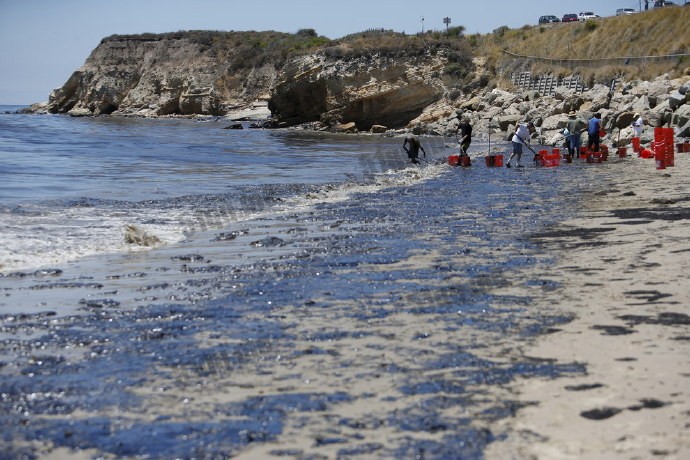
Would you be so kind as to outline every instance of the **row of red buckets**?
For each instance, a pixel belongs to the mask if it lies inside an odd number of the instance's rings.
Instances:
[[[638,157],[655,159],[657,169],[663,169],[674,166],[674,132],[673,128],[655,128],[655,136],[650,149],[642,148],[640,139],[636,137],[632,139],[633,152],[638,153]],[[534,161],[538,166],[549,167],[559,166],[562,158],[568,163],[572,163],[572,155],[565,153],[562,156],[559,148],[554,148],[550,151],[546,150],[540,150]],[[587,147],[580,147],[580,158],[588,163],[600,163],[607,160],[609,151],[607,146],[601,144],[599,152],[589,151]],[[460,166],[467,167],[471,166],[471,158],[466,155],[450,155],[447,163],[452,166]],[[486,167],[502,167],[504,158],[502,154],[485,156]],[[690,142],[675,144],[677,153],[690,153]],[[619,147],[616,152],[619,157],[623,158],[627,156],[627,147]]]
[[[649,148],[642,149],[638,138],[633,138],[633,149],[637,152],[639,157],[644,158],[654,158],[655,160],[657,169],[662,169],[675,166],[674,144],[679,153],[687,152],[690,153],[690,143],[688,142],[675,144],[674,142],[674,132],[673,128],[656,127],[654,131],[654,140]]]

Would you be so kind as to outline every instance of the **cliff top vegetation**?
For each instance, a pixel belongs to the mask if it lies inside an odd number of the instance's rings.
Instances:
[[[475,37],[481,53],[486,56],[489,64],[499,69],[504,76],[527,65],[536,73],[571,74],[575,71],[591,82],[604,82],[616,77],[649,79],[664,73],[679,74],[687,71],[690,64],[690,35],[686,27],[690,22],[690,7],[674,7],[652,10],[631,15],[611,17],[572,23],[556,23],[547,25],[527,26],[518,29],[498,28],[491,34]],[[503,51],[534,58],[512,57]],[[672,58],[662,58],[662,56],[683,55]]]
[[[232,72],[244,73],[253,68],[271,64],[278,70],[292,57],[319,51],[333,58],[356,58],[377,55],[384,58],[415,58],[439,52],[449,58],[444,74],[461,82],[472,77],[472,59],[479,56],[485,59],[484,71],[493,79],[508,78],[511,72],[521,70],[562,75],[578,73],[591,83],[608,81],[613,77],[627,77],[648,79],[666,72],[679,74],[688,70],[690,58],[690,40],[686,25],[690,23],[690,7],[660,9],[632,15],[597,19],[585,22],[527,26],[516,29],[501,27],[488,34],[465,35],[465,29],[461,26],[442,31],[429,31],[423,34],[407,34],[390,30],[376,29],[359,32],[334,40],[321,36],[313,29],[302,29],[293,34],[271,31],[184,31],[161,34],[115,35],[104,38],[102,42],[135,40],[152,41],[183,38],[197,44],[201,52],[209,53],[214,58],[227,61]],[[682,55],[672,58],[658,58],[666,55]]]

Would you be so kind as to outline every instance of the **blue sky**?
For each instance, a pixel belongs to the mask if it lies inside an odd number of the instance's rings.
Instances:
[[[451,17],[451,26],[463,25],[468,33],[488,33],[503,25],[513,28],[536,23],[540,15],[553,14],[560,17],[564,14],[590,10],[602,16],[614,15],[616,8],[626,7],[639,8],[639,0],[560,0],[544,1],[526,0],[518,1],[492,0],[418,1],[400,0],[332,2],[328,0],[261,0],[253,1],[217,0],[0,0],[0,104],[28,104],[47,100],[51,91],[63,85],[71,74],[80,67],[102,38],[113,34],[158,33],[185,30],[272,30],[292,33],[302,28],[313,28],[321,35],[334,38],[372,28],[382,28],[411,33],[433,29],[444,30],[443,17]]]

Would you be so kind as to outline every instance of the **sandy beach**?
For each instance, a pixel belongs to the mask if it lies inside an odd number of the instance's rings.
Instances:
[[[345,201],[196,234],[183,244],[141,253],[78,261],[59,272],[27,273],[0,278],[5,312],[0,318],[3,448],[0,458],[88,458],[391,459],[602,459],[689,458],[690,318],[687,311],[690,240],[687,182],[690,155],[678,154],[675,167],[657,171],[652,160],[610,157],[609,163],[520,170],[454,169],[415,185],[393,187]],[[560,219],[560,206],[574,218]]]
[[[690,459],[690,318],[688,308],[690,292],[687,276],[690,271],[690,215],[688,185],[688,154],[676,154],[676,167],[658,171],[650,161],[628,157],[624,166],[609,169],[606,186],[593,183],[583,218],[567,221],[532,238],[553,253],[556,263],[540,275],[558,287],[539,290],[533,309],[572,315],[574,320],[519,348],[520,354],[558,362],[577,362],[586,366],[586,374],[554,379],[518,379],[506,388],[524,407],[513,417],[500,421],[507,438],[489,445],[485,456],[490,459]]]

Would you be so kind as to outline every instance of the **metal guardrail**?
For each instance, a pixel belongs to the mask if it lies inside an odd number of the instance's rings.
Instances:
[[[593,64],[600,65],[603,63],[621,63],[626,64],[635,61],[655,60],[676,59],[690,57],[690,53],[679,53],[663,55],[631,56],[625,56],[601,58],[556,58],[550,57],[525,55],[514,53],[501,48],[501,52],[515,58],[524,59],[528,59],[555,64],[568,65],[582,65]]]

